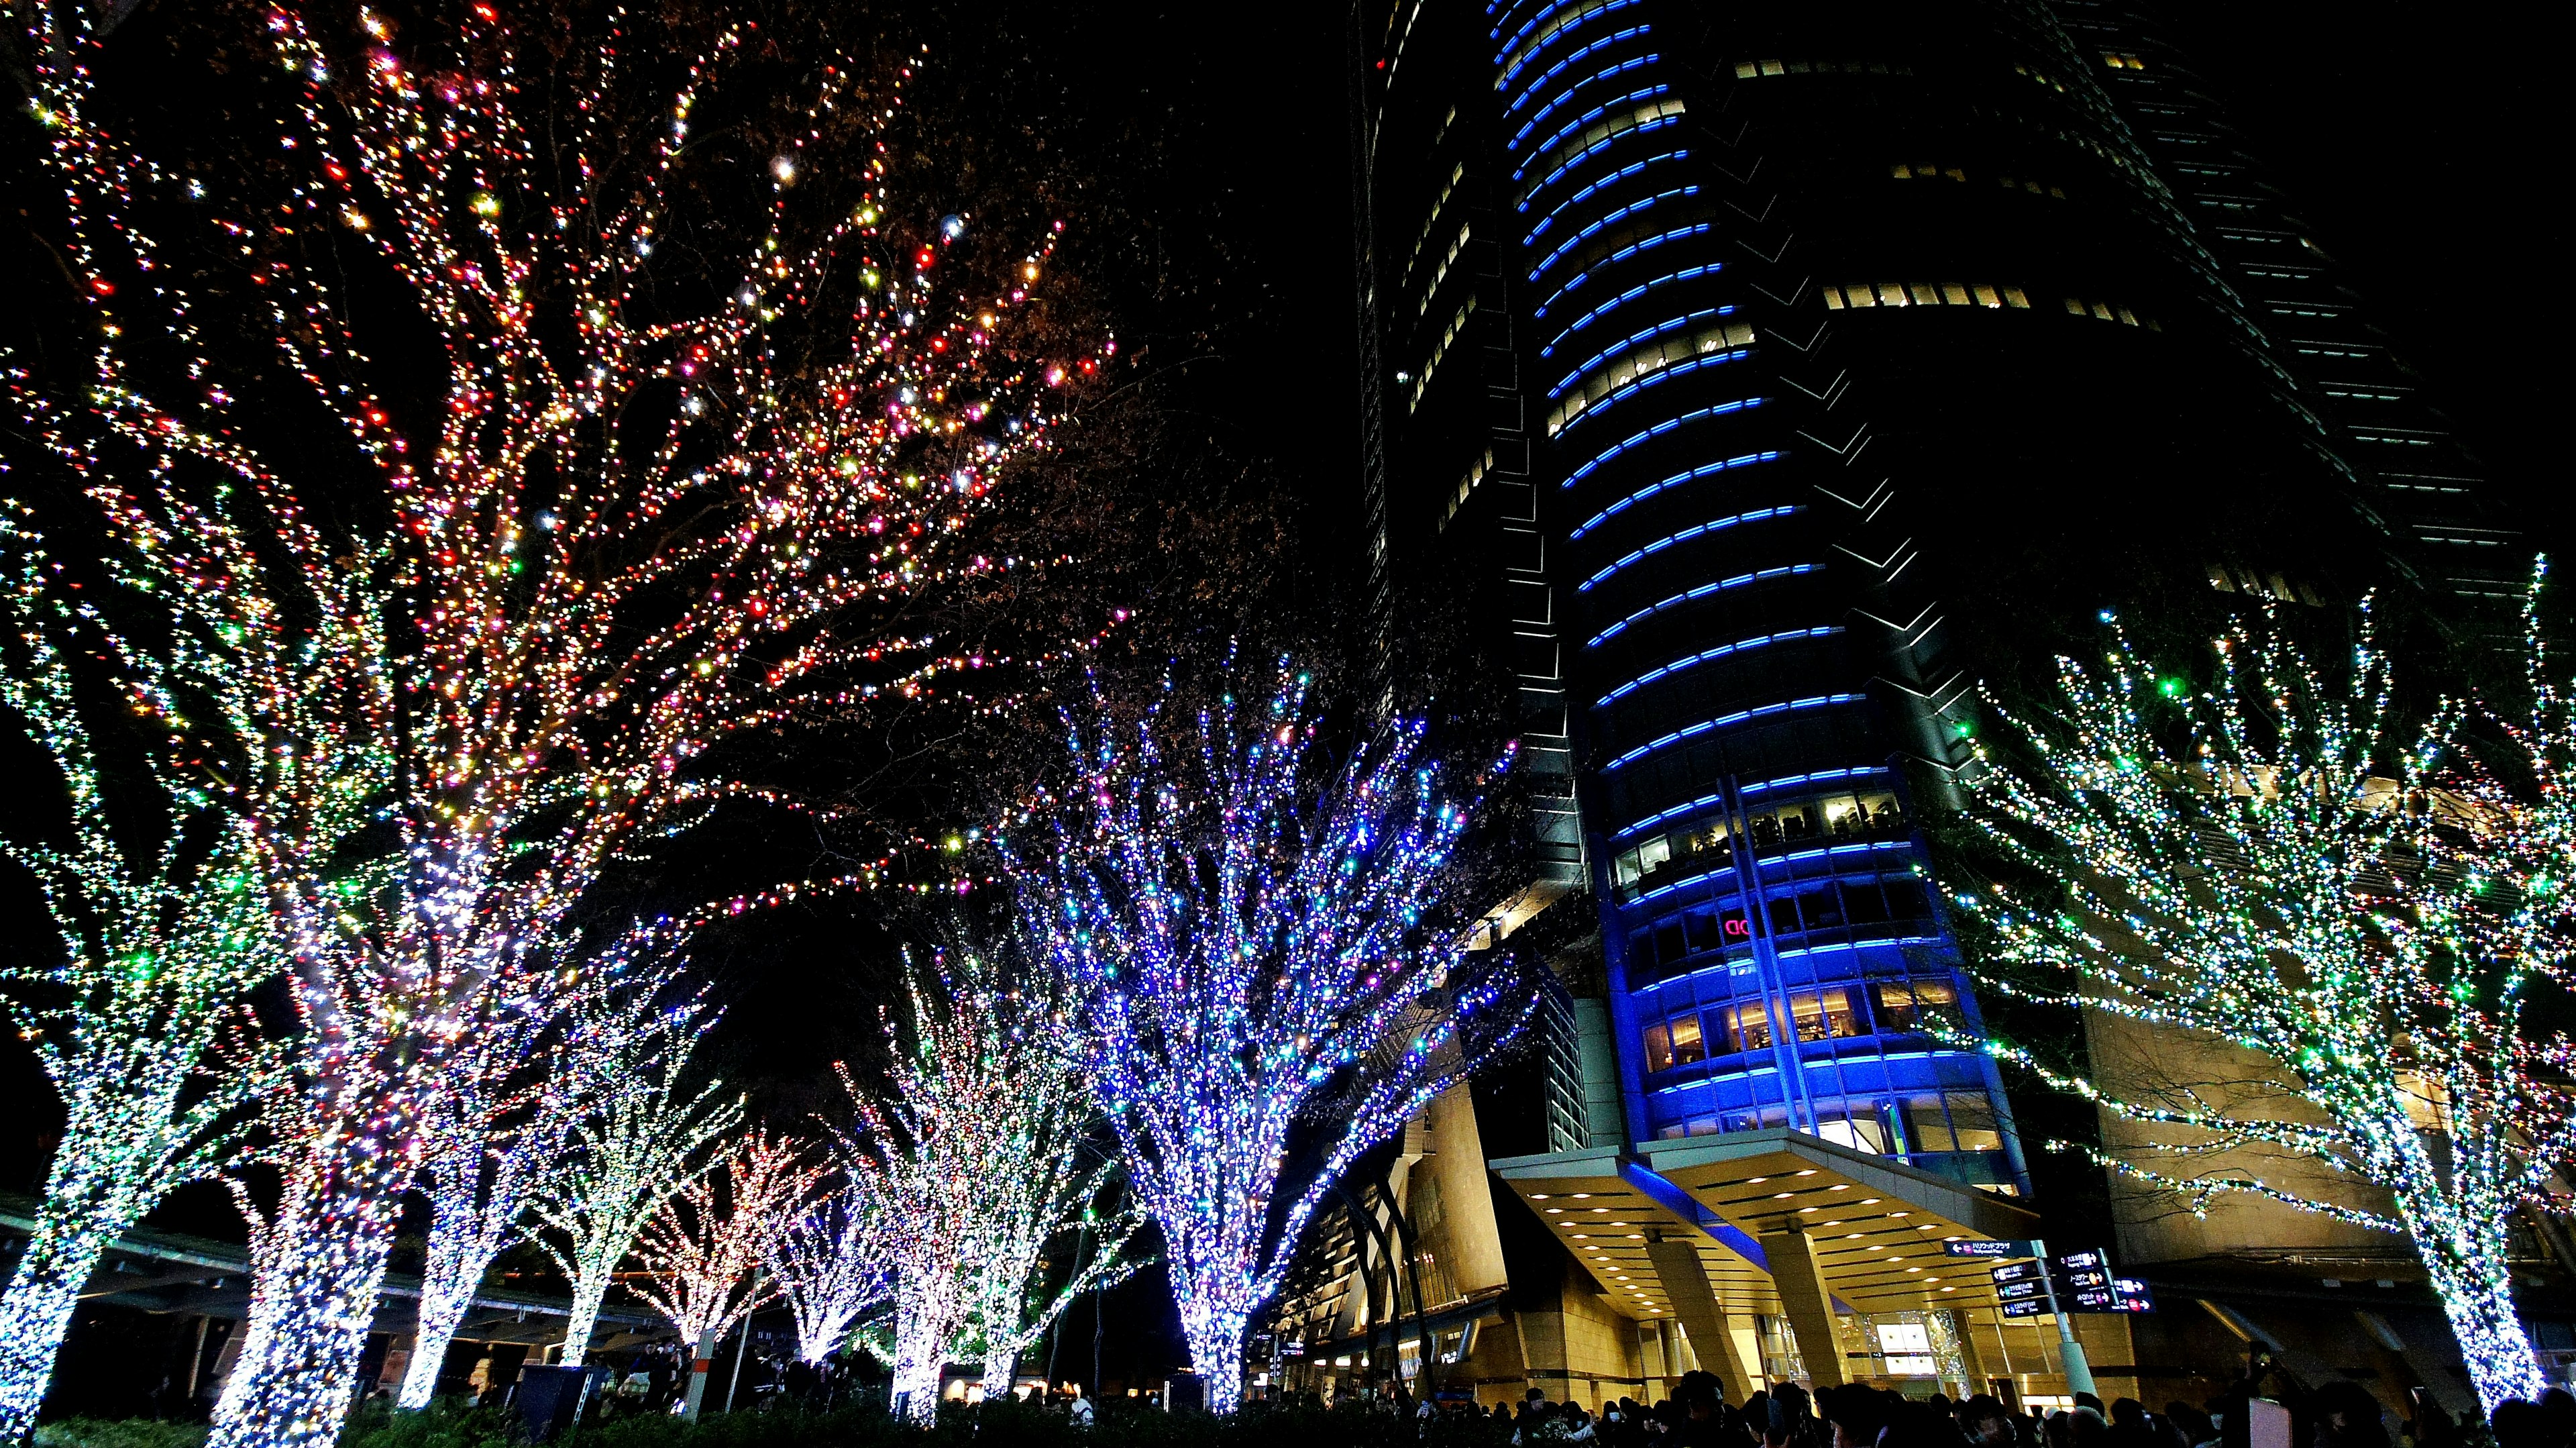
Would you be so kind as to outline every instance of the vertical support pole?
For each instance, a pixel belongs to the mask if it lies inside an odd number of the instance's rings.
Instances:
[[[1849,1380],[1831,1302],[1812,1244],[1804,1232],[1793,1226],[1760,1239],[1810,1382],[1816,1388],[1845,1386]]]
[[[2059,1331],[2062,1361],[2070,1395],[2080,1393],[2098,1396],[2098,1391],[2083,1347],[2073,1331],[2070,1317],[2061,1307],[2055,1289],[2055,1278],[2044,1240],[2032,1239],[2032,1249],[2039,1259],[2041,1279],[2051,1313]]]
[[[1756,1385],[1748,1373],[1722,1305],[1716,1300],[1697,1246],[1689,1240],[1664,1239],[1646,1243],[1647,1257],[1690,1339],[1703,1368],[1718,1377],[1728,1402],[1746,1401]]]
[[[686,1389],[682,1417],[688,1421],[695,1421],[700,1417],[705,1393],[712,1366],[712,1355],[716,1342],[715,1327],[711,1325],[701,1333],[693,1355],[689,1381]]]

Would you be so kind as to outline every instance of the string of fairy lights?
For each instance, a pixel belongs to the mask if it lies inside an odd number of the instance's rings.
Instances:
[[[1186,1339],[1215,1411],[1232,1411],[1240,1397],[1246,1329],[1283,1283],[1305,1225],[1353,1162],[1459,1079],[1480,1059],[1467,1025],[1481,1018],[1514,1021],[1500,972],[1470,972],[1466,934],[1435,928],[1441,882],[1491,775],[1467,782],[1455,796],[1418,720],[1401,719],[1337,770],[1320,745],[1307,676],[1283,660],[1274,673],[1236,662],[1222,704],[1186,722],[1157,707],[1123,726],[1102,696],[1070,720],[1069,756],[1077,781],[1047,825],[1004,851],[1022,880],[1021,928],[1067,984],[1067,1034],[1122,1147],[1131,1188],[1158,1225]],[[1319,1166],[1303,1185],[1287,1179],[1290,1130],[1339,1085]]]
[[[95,502],[114,575],[152,627],[96,618],[135,703],[247,842],[240,868],[279,943],[299,1013],[296,1109],[267,1113],[283,1195],[258,1205],[251,1321],[210,1440],[220,1448],[327,1441],[337,1432],[401,1207],[427,1152],[426,1127],[476,1026],[553,998],[559,925],[623,849],[699,807],[708,749],[816,702],[920,693],[938,676],[1010,661],[847,627],[868,605],[1014,566],[960,546],[1013,468],[1046,451],[1071,385],[1115,350],[1045,362],[1023,346],[1022,315],[1054,252],[1048,235],[996,287],[971,282],[961,222],[920,246],[897,240],[879,140],[852,208],[809,233],[795,203],[844,138],[890,116],[909,71],[872,90],[854,65],[826,64],[805,125],[767,165],[769,199],[720,304],[694,316],[658,311],[656,256],[675,215],[694,119],[752,30],[736,26],[688,69],[634,165],[611,93],[639,29],[618,15],[582,69],[563,189],[520,114],[556,79],[523,71],[502,13],[479,3],[458,14],[437,67],[412,63],[389,16],[362,10],[363,49],[344,63],[300,8],[267,10],[265,36],[298,101],[277,132],[289,176],[281,204],[226,200],[162,168],[95,117],[103,63],[92,11],[69,4],[30,12],[36,115],[66,208],[65,250],[93,319],[95,383],[75,408],[13,373],[10,395],[31,431]],[[393,520],[382,535],[347,532],[268,456],[233,366],[154,227],[175,215],[234,246],[286,372],[328,413]],[[434,334],[446,373],[434,413],[383,393],[346,272],[302,257],[348,241],[369,250]],[[693,920],[889,881],[893,856],[839,876],[742,894]],[[838,360],[789,368],[775,339],[793,327],[844,340]],[[853,684],[852,670],[902,658],[903,673]],[[854,301],[827,282],[857,272]]]
[[[676,1328],[682,1341],[702,1349],[728,1335],[777,1294],[777,1285],[766,1269],[778,1224],[807,1210],[824,1173],[801,1144],[756,1130],[740,1139],[712,1171],[696,1175],[670,1196],[647,1226],[636,1248],[645,1271],[630,1289]]]
[[[2101,660],[2062,661],[2052,719],[2025,719],[1996,708],[2028,750],[2017,768],[1990,752],[1981,794],[1985,837],[2050,888],[2036,895],[2001,884],[1958,896],[1957,904],[1992,930],[1999,962],[2037,968],[2039,980],[1985,967],[1987,988],[2229,1048],[2261,1068],[2225,1091],[2131,1062],[2115,1079],[2053,1067],[2027,1048],[1996,1040],[1984,1046],[2130,1124],[2101,1147],[2069,1146],[2171,1193],[2196,1215],[2228,1193],[2248,1194],[2410,1238],[2444,1307],[2483,1403],[2536,1398],[2547,1384],[2513,1302],[2508,1240],[2515,1213],[2550,1206],[2558,1167],[2576,1147],[2576,1096],[2568,1088],[2569,1043],[2529,1019],[2534,986],[2567,979],[2576,745],[2565,694],[2546,680],[2535,582],[2527,620],[2531,714],[2506,724],[2525,783],[2509,789],[2467,747],[2474,711],[2446,703],[2410,738],[2397,720],[2393,668],[2368,618],[2338,677],[2327,677],[2271,622],[2217,640],[2206,687],[2159,675],[2115,626]]]

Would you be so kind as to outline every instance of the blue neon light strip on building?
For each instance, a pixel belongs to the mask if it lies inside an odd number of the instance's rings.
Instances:
[[[1541,316],[1569,293],[1580,287],[1602,267],[1615,265],[1643,252],[1672,241],[1706,235],[1714,229],[1712,223],[1702,222],[1645,238],[1613,253],[1586,271],[1575,275],[1547,299],[1546,304],[1536,311],[1535,316]]]
[[[1585,126],[1600,119],[1617,107],[1670,94],[1670,84],[1659,83],[1616,98],[1605,101],[1566,123],[1535,148],[1542,153],[1559,144]],[[1517,182],[1522,179],[1527,166],[1514,170],[1512,179]]]
[[[1596,702],[1595,707],[1605,706],[1640,688],[1703,664],[1781,642],[1838,636],[1846,632],[1842,626],[1820,626],[1804,629],[1782,631],[1711,648],[1666,664],[1614,689]]]
[[[1524,238],[1524,246],[1531,245],[1560,217],[1603,189],[1638,175],[1648,167],[1669,161],[1687,160],[1691,154],[1686,148],[1655,154],[1629,164],[1588,184],[1551,209]],[[1517,210],[1525,213],[1530,205],[1524,200],[1517,204]]]
[[[1711,367],[1742,360],[1750,355],[1749,349],[1737,349],[1696,357],[1658,370],[1615,389],[1560,426],[1557,431],[1562,432],[1645,390],[1682,376]]]
[[[1776,778],[1742,786],[1738,794],[1748,796],[1783,788],[1796,787],[1879,776],[1890,772],[1881,766],[1863,766],[1810,772]],[[1710,793],[1619,828],[1612,833],[1612,841],[1618,842],[1640,832],[1668,824],[1674,820],[1723,803],[1724,794]]]
[[[1543,23],[1561,13],[1561,9],[1542,12],[1534,16],[1516,32],[1497,55],[1497,65],[1505,65],[1506,59],[1515,49],[1520,52],[1516,59],[1510,59],[1497,83],[1498,90],[1508,85],[1551,42],[1596,19],[1639,4],[1643,0],[1607,0],[1568,19],[1534,43],[1524,46],[1523,41]]]
[[[1531,201],[1574,167],[1627,138],[1652,132],[1676,124],[1682,117],[1678,114],[1651,118],[1629,128],[1613,132],[1565,161],[1524,192],[1520,202],[1520,209],[1525,210]]]
[[[1643,619],[1713,594],[1777,578],[1802,575],[1822,571],[1824,565],[1798,564],[1769,568],[1703,584],[1631,614],[1589,640],[1584,647],[1596,647]]]
[[[1660,422],[1615,444],[1576,469],[1560,484],[1561,488],[1571,488],[1591,473],[1637,446],[1693,422],[1747,410],[1763,405],[1768,400],[1759,396],[1691,410]]]
[[[1814,696],[1736,711],[1675,730],[1617,756],[1601,767],[1604,773],[1614,772],[1650,755],[1681,742],[1756,719],[1864,702],[1866,695],[1854,693],[1836,693]]]
[[[1705,890],[1712,878],[1730,874],[1734,869],[1733,863],[1725,863],[1675,880],[1637,897],[1626,908],[1633,910],[1644,908],[1681,890]],[[1911,854],[1912,844],[1903,840],[1887,840],[1862,844],[1833,847],[1838,851],[1867,853],[1872,852],[1894,852]],[[1807,856],[1791,856],[1782,858],[1803,858]],[[1767,859],[1762,863],[1769,864],[1775,861]]]
[[[1568,326],[1539,351],[1542,358],[1551,357],[1555,349],[1569,337],[1622,306],[1664,286],[1718,273],[1723,269],[1721,264],[1709,263],[1669,273],[1633,287],[1600,304]],[[1720,310],[1731,312],[1732,306]]]
[[[1776,449],[1703,464],[1650,485],[1617,501],[1576,528],[1569,534],[1569,541],[1579,540],[1596,527],[1630,507],[1670,489],[1718,473],[1778,459],[1784,455]]]
[[[1741,513],[1701,523],[1654,541],[1605,566],[1578,585],[1578,591],[1588,591],[1617,572],[1655,554],[1686,542],[1741,525],[1791,516],[1803,511],[1802,505],[1786,505]]]
[[[1606,78],[1627,73],[1659,61],[1659,53],[1649,52],[1611,65],[1572,84],[1535,111],[1507,143],[1507,149],[1516,150],[1536,126],[1543,123],[1548,115],[1569,101],[1584,88]],[[1536,80],[1507,108],[1507,117],[1550,79],[1594,52],[1646,33],[1650,27],[1635,26],[1588,44],[1559,62]]]
[[[1608,345],[1580,364],[1549,389],[1546,395],[1553,402],[1585,375],[1612,358],[1614,353],[1659,336],[1668,334],[1695,323],[1730,314],[1736,309],[1731,306],[1699,310],[1649,327]]]

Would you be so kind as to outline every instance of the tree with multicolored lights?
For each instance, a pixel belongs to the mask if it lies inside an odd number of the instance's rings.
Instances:
[[[1214,1410],[1231,1411],[1240,1400],[1245,1330],[1288,1273],[1303,1228],[1351,1165],[1469,1071],[1525,1014],[1501,951],[1469,953],[1471,913],[1445,897],[1455,861],[1491,771],[1457,789],[1429,752],[1423,723],[1401,718],[1343,760],[1326,746],[1307,677],[1283,661],[1274,672],[1232,664],[1222,699],[1187,719],[1160,702],[1126,718],[1099,694],[1071,724],[1069,774],[1050,824],[1010,847],[1024,934],[1066,985],[1072,1045],[1119,1139],[1131,1188],[1161,1228],[1186,1339]],[[1292,1168],[1292,1127],[1315,1134],[1311,1155]]]
[[[695,1023],[694,1003],[669,1000],[676,973],[668,968],[612,972],[549,1016],[533,1009],[478,1023],[454,1058],[445,1089],[425,1115],[417,1188],[431,1206],[412,1356],[396,1401],[404,1409],[430,1406],[447,1350],[495,1258],[518,1239],[541,1185],[570,1149],[577,1126],[623,1092],[650,1089],[650,1059],[672,1045],[672,1026]],[[591,982],[589,973],[573,972],[576,982]]]
[[[2535,996],[2563,991],[2576,945],[2576,717],[2567,692],[2551,684],[2536,626],[2529,641],[2530,712],[2496,730],[2514,746],[2502,775],[2472,752],[2479,711],[2447,703],[2410,731],[2393,707],[2393,666],[2366,620],[2357,645],[2337,669],[2319,670],[2276,626],[2234,628],[2216,642],[2205,686],[2159,672],[2117,631],[2100,661],[2061,660],[2058,695],[2046,717],[2015,718],[1978,791],[1983,832],[2022,878],[1958,897],[1992,938],[1988,988],[2070,1007],[2124,1028],[2177,1033],[2234,1053],[2229,1080],[2127,1084],[1999,1041],[1987,1047],[2132,1125],[2133,1144],[2088,1150],[2107,1166],[2172,1193],[2195,1214],[2226,1193],[2244,1193],[2410,1238],[2444,1306],[2484,1403],[2537,1397],[2547,1385],[2512,1304],[2508,1227],[2516,1213],[2544,1210],[2552,1178],[2576,1150],[2570,1043],[2535,1024]]]
[[[654,16],[548,17],[542,63],[524,66],[512,20],[491,4],[417,21],[409,39],[373,10],[347,32],[292,3],[263,11],[273,67],[237,69],[243,110],[275,120],[279,145],[240,183],[141,153],[118,108],[133,78],[96,30],[100,11],[64,0],[27,9],[34,112],[62,202],[59,253],[76,282],[89,377],[51,392],[22,376],[12,400],[75,476],[86,513],[203,687],[160,704],[209,757],[210,795],[251,844],[248,864],[299,1013],[301,1119],[275,1123],[280,1187],[254,1201],[260,1255],[242,1357],[216,1413],[213,1448],[329,1442],[340,1425],[425,1127],[470,1028],[551,990],[562,923],[620,855],[738,798],[708,751],[810,705],[916,693],[951,660],[887,612],[931,583],[1008,564],[958,549],[1012,466],[1044,448],[1072,359],[1049,360],[1026,318],[1051,237],[1004,257],[965,240],[963,223],[898,235],[879,136],[902,78],[842,57],[798,53],[811,104],[785,114],[722,110],[721,77],[775,59],[743,21],[682,65]],[[661,89],[642,122],[630,93]]]
[[[779,1223],[765,1249],[765,1266],[796,1323],[799,1361],[816,1364],[847,1343],[861,1317],[890,1298],[889,1247],[881,1207],[858,1182],[846,1179]]]
[[[51,761],[64,809],[43,828],[0,838],[0,856],[32,877],[56,932],[57,961],[0,972],[11,988],[0,1009],[34,1048],[66,1116],[29,1235],[0,1296],[0,1443],[24,1440],[47,1390],[57,1349],[103,1249],[177,1186],[210,1176],[227,1164],[261,1098],[283,1084],[275,1052],[260,1040],[247,1008],[248,992],[275,973],[277,959],[244,828],[217,809],[183,734],[128,739],[103,720],[152,716],[162,674],[133,662],[96,596],[45,556],[40,538],[16,519],[0,517],[1,598],[0,716]],[[103,756],[119,756],[151,808],[120,817]],[[78,660],[101,659],[100,676],[84,679]]]
[[[764,1269],[781,1230],[810,1207],[823,1172],[804,1145],[755,1131],[736,1144],[711,1171],[700,1173],[667,1198],[636,1246],[645,1270],[635,1293],[674,1326],[683,1342],[695,1345],[694,1361],[706,1363],[714,1345],[778,1294],[777,1284]],[[696,1417],[705,1385],[702,1367],[694,1371],[685,1402],[689,1416]]]
[[[735,1131],[743,1121],[741,1100],[724,1095],[720,1081],[692,1087],[685,1071],[691,1050],[716,1017],[696,997],[654,1016],[620,1072],[620,1079],[572,1123],[560,1157],[545,1171],[527,1205],[535,1226],[527,1234],[553,1259],[571,1286],[571,1308],[557,1361],[576,1365],[584,1362],[605,1296],[641,1233],[674,1194],[713,1168],[715,1144]]]

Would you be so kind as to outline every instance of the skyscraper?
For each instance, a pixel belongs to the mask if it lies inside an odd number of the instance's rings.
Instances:
[[[1987,1057],[1933,1027],[1980,1028],[1914,822],[1920,794],[1947,795],[1977,724],[1972,679],[2029,668],[2101,611],[2251,595],[2292,607],[2340,604],[2385,581],[2448,600],[2470,634],[2512,593],[2518,562],[2472,463],[2442,430],[2147,19],[2100,0],[1738,7],[1645,0],[1361,0],[1353,48],[1366,406],[1369,612],[1390,676],[1417,668],[1510,698],[1539,782],[1535,879],[1496,912],[1501,929],[1560,898],[1600,920],[1602,992],[1574,1030],[1616,1085],[1617,1117],[1495,1165],[1625,1315],[1685,1324],[1698,1362],[1735,1379],[1798,1363],[1828,1381],[1844,1369],[1834,1312],[1888,1310],[1930,1324],[1940,1360],[1981,1377],[1971,1300],[1993,1306],[1983,1273],[1943,1261],[1939,1237],[2028,1234],[2028,1177],[2001,1086]],[[1426,578],[1467,596],[1475,647],[1422,660],[1404,628]],[[1623,1232],[1574,1232],[1606,1211]]]

